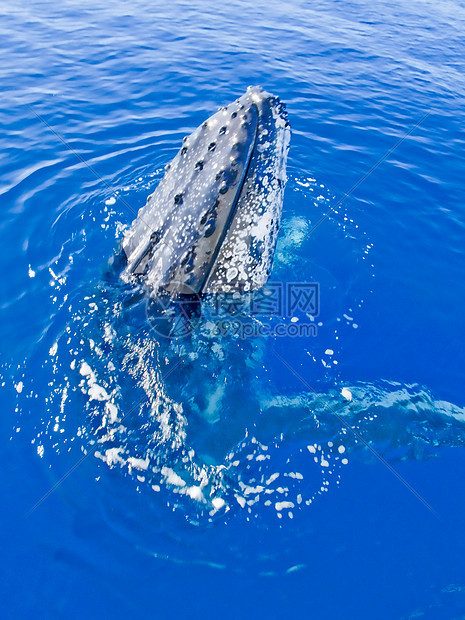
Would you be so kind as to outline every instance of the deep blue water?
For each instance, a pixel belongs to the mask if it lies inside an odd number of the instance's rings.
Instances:
[[[428,618],[465,618],[464,516],[465,434],[465,326],[464,51],[465,5],[459,1],[359,2],[127,2],[2,3],[0,29],[2,60],[0,64],[1,340],[2,617],[201,617]],[[184,350],[155,338],[143,304],[129,304],[117,278],[108,275],[107,262],[184,137],[217,109],[243,93],[249,84],[259,84],[286,102],[292,129],[282,227],[272,277],[275,282],[319,282],[321,309],[316,337],[213,338],[199,331]],[[194,493],[208,490],[226,503],[217,510]],[[330,209],[379,162],[377,166],[335,210]],[[279,500],[293,505],[277,510]]]

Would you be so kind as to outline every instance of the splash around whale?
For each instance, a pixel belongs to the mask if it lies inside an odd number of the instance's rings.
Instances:
[[[165,170],[165,175],[125,235],[122,245],[127,262],[122,274],[123,281],[142,279],[149,292],[154,295],[164,292],[174,295],[200,295],[214,293],[246,292],[261,288],[267,281],[271,268],[280,223],[286,174],[286,163],[290,137],[290,128],[285,107],[278,99],[259,87],[249,87],[244,95],[209,118],[189,136],[184,138],[180,150]]]

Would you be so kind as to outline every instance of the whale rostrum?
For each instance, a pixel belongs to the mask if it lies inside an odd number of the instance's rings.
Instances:
[[[182,295],[256,290],[265,284],[270,273],[281,216],[290,130],[284,105],[276,98],[259,87],[249,87],[244,95],[228,106],[221,108],[184,140],[178,153],[166,168],[163,178],[124,236],[122,246],[128,262],[121,277],[127,281],[135,277],[143,278],[150,293],[157,294],[161,291]]]

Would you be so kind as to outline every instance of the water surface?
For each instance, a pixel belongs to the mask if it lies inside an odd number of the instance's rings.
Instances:
[[[7,617],[147,614],[158,617],[220,613],[227,617],[310,615],[319,618],[459,618],[465,613],[463,498],[464,450],[464,228],[463,35],[465,8],[461,2],[294,2],[170,3],[67,3],[33,2],[24,7],[3,5],[0,121],[1,267],[1,368],[4,529],[2,584]],[[249,84],[260,84],[286,102],[293,131],[281,232],[272,275],[273,282],[318,282],[321,313],[315,318],[316,334],[307,338],[214,336],[209,329],[208,309],[188,342],[170,343],[155,334],[142,296],[137,303],[107,265],[134,216],[156,186],[183,138],[218,108],[241,95]],[[288,324],[309,320],[298,315],[278,318]]]

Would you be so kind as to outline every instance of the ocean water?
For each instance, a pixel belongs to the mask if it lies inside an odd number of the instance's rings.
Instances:
[[[464,516],[465,434],[465,327],[464,52],[465,4],[456,1],[292,2],[81,2],[1,5],[0,193],[1,197],[0,369],[2,469],[1,560],[2,617],[203,617],[213,614],[227,618],[283,617],[403,619],[465,618]],[[242,94],[248,85],[261,85],[286,103],[292,130],[282,224],[271,280],[276,284],[318,283],[320,313],[312,320],[304,313],[261,319],[264,323],[283,322],[286,336],[212,334],[208,309],[187,341],[171,342],[154,329],[145,297],[127,291],[109,264],[134,216],[156,186],[183,138],[215,111]],[[312,333],[296,337],[288,326],[311,322]]]

